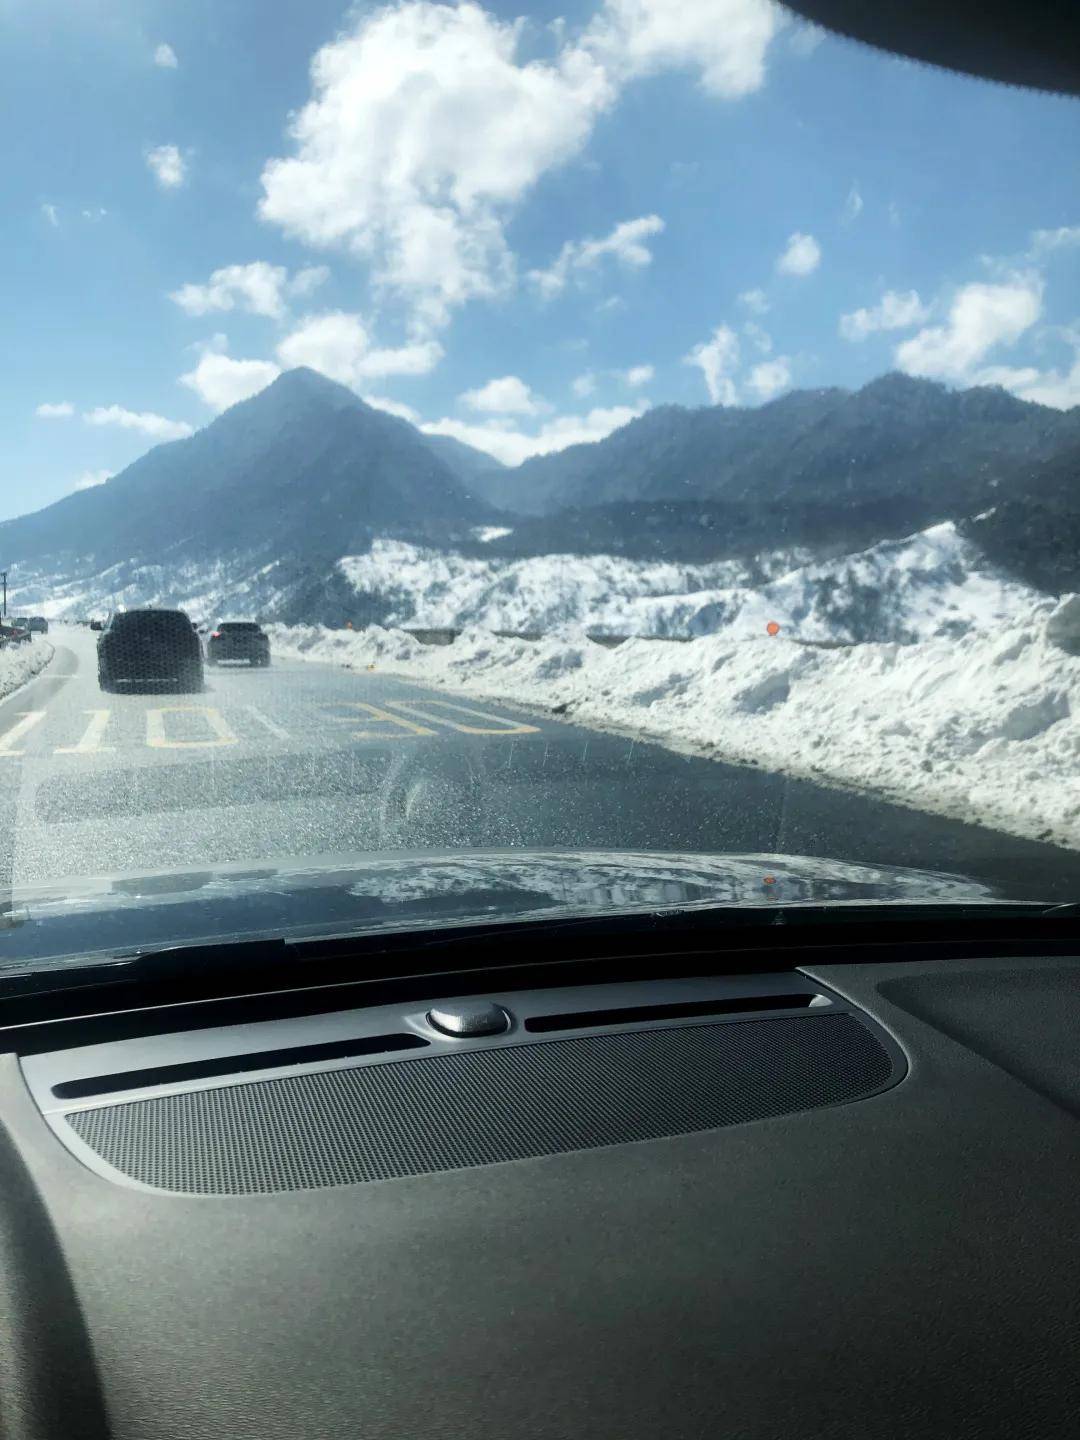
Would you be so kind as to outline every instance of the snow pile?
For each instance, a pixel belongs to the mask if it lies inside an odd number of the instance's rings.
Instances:
[[[478,625],[493,631],[545,632],[570,622],[598,634],[682,638],[724,632],[746,637],[760,632],[775,619],[787,633],[815,642],[911,641],[993,628],[1032,602],[1032,592],[996,573],[949,521],[902,540],[883,542],[854,555],[812,562],[803,552],[771,552],[750,561],[729,560],[699,565],[636,561],[614,556],[552,555],[515,560],[471,558],[391,540],[376,541],[368,553],[339,561],[340,570],[359,596],[376,597],[391,605],[387,623],[422,628],[461,628]]]
[[[375,628],[357,633],[275,627],[272,641],[279,654],[390,671],[455,690],[547,709],[589,725],[657,738],[670,745],[845,787],[861,789],[919,808],[1080,849],[1080,657],[1047,637],[1060,631],[1060,615],[1077,602],[1041,600],[995,631],[970,634],[961,640],[939,637],[916,644],[872,643],[845,649],[811,649],[779,637],[714,635],[684,643],[633,639],[611,650],[591,642],[581,631],[565,630],[535,642],[500,638],[482,629],[467,630],[450,646],[416,647],[409,637]]]
[[[53,648],[47,640],[37,637],[29,644],[7,645],[0,649],[0,698],[10,694],[38,674],[52,660]]]

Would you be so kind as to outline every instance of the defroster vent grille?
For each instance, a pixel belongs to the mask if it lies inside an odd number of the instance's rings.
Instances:
[[[66,1123],[111,1166],[140,1183],[170,1191],[206,1195],[269,1193],[388,1179],[693,1132],[863,1098],[893,1080],[892,1058],[873,1034],[852,1015],[842,1014],[774,1018],[586,1036],[291,1076],[150,1098],[69,1113]]]

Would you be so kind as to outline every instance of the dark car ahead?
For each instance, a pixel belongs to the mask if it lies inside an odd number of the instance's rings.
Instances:
[[[49,629],[48,620],[42,616],[31,616],[27,622],[29,630],[33,633],[47,634]]]
[[[0,643],[7,645],[30,643],[32,637],[30,631],[20,620],[13,620],[8,622],[0,623]]]
[[[252,666],[268,666],[270,662],[270,646],[268,637],[258,622],[237,620],[221,620],[213,629],[207,639],[206,648],[207,664],[214,665],[222,662],[237,661],[245,662]]]
[[[203,685],[203,663],[199,641],[187,616],[179,610],[147,609],[118,612],[110,617],[97,643],[99,684],[103,691],[114,691],[121,688],[145,686],[197,692]]]

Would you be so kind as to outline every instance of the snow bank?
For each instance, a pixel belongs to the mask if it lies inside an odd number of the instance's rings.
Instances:
[[[31,679],[47,665],[53,656],[53,646],[44,638],[36,638],[28,645],[9,645],[0,650],[0,699],[9,694]]]
[[[360,597],[375,596],[391,606],[387,623],[418,628],[462,628],[476,624],[490,630],[545,632],[568,622],[600,634],[682,638],[726,631],[743,637],[758,633],[773,619],[791,634],[816,641],[914,640],[992,628],[1032,601],[1032,592],[997,573],[950,522],[901,540],[885,542],[856,554],[812,562],[803,552],[770,552],[749,561],[730,560],[698,565],[635,561],[613,556],[552,555],[511,561],[468,557],[390,540],[377,540],[368,553],[339,561],[341,572]]]
[[[811,649],[779,637],[712,635],[684,643],[636,639],[610,650],[593,643],[580,630],[566,629],[535,643],[500,638],[478,627],[465,632],[450,646],[419,647],[408,635],[375,627],[358,633],[272,626],[272,644],[280,655],[390,671],[455,690],[555,711],[574,721],[655,738],[669,745],[879,795],[917,808],[1080,849],[1080,660],[1047,637],[1061,625],[1053,619],[1073,602],[1042,600],[994,631],[909,644],[873,643],[840,650]]]

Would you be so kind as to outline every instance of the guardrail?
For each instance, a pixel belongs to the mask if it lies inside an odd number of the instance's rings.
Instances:
[[[672,643],[687,643],[702,636],[649,636],[615,635],[604,632],[586,631],[586,638],[593,642],[606,648],[615,648],[633,639],[652,641],[666,641]],[[464,632],[461,628],[428,628],[394,627],[399,628],[423,645],[444,646],[452,644],[456,638]],[[859,642],[836,640],[813,640],[790,636],[785,636],[791,642],[808,648],[831,649],[854,648]],[[496,637],[521,640],[535,643],[547,638],[547,631],[515,631],[497,630],[492,632]]]

